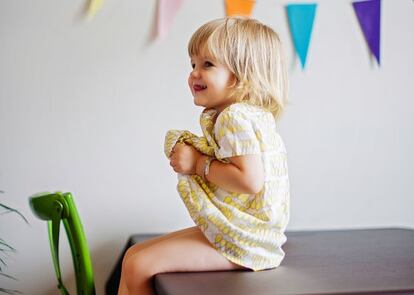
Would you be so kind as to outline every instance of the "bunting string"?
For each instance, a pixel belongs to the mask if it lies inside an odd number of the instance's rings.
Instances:
[[[307,62],[311,39],[318,3],[304,3],[302,4],[292,3],[285,6],[287,15],[288,23],[295,51],[299,59],[303,71]],[[380,50],[381,0],[365,0],[352,2],[352,6],[371,54],[375,57],[376,61],[380,66]],[[157,14],[155,36],[155,40],[161,41],[165,39],[184,0],[157,0]],[[256,0],[224,0],[225,8],[225,12],[227,16],[240,16],[251,17],[256,3]],[[87,15],[89,19],[93,18],[101,8],[103,0],[88,0],[88,4]]]

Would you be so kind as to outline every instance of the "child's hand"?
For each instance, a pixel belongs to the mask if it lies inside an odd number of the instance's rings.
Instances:
[[[196,174],[196,166],[198,158],[203,155],[197,150],[192,146],[181,143],[177,143],[174,147],[171,154],[170,161],[170,165],[173,169],[177,173],[193,175]]]

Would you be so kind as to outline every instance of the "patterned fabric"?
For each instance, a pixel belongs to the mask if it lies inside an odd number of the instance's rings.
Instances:
[[[200,117],[200,123],[204,136],[199,137],[188,131],[171,130],[166,133],[164,150],[168,159],[176,142],[182,142],[193,146],[202,153],[211,156],[222,162],[229,163],[228,157],[252,154],[261,155],[264,169],[265,181],[262,190],[256,194],[235,193],[227,191],[207,181],[205,182],[197,175],[186,175],[178,174],[178,182],[177,189],[191,217],[213,246],[223,255],[232,262],[257,271],[278,267],[286,254],[281,247],[286,241],[285,231],[289,218],[289,183],[286,152],[284,144],[276,129],[275,121],[271,113],[261,108],[245,103],[235,103],[228,107],[219,114],[215,122],[216,111],[211,109],[203,111]]]

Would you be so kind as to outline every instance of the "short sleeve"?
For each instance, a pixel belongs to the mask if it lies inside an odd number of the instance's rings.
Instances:
[[[260,143],[255,132],[252,119],[249,119],[247,114],[240,112],[225,111],[225,113],[220,114],[215,125],[215,135],[218,146],[218,150],[215,155],[220,158],[225,158],[244,155],[261,154]]]

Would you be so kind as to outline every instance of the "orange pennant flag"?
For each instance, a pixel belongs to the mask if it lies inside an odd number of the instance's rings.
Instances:
[[[256,1],[254,0],[226,0],[226,15],[229,16],[245,16],[250,17],[253,10],[254,5]]]

